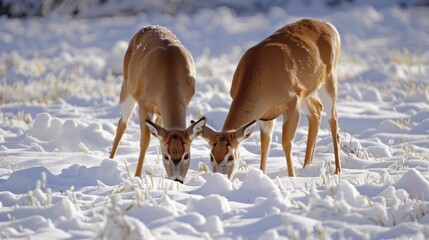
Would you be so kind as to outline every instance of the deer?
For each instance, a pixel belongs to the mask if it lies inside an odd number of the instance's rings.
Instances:
[[[317,136],[323,109],[327,114],[332,137],[335,159],[335,173],[341,173],[339,150],[338,119],[336,108],[337,82],[335,71],[340,54],[340,35],[332,24],[310,19],[304,19],[284,26],[262,41],[246,51],[239,62],[234,74],[230,91],[232,101],[221,132],[217,132],[208,126],[204,126],[202,136],[209,144],[211,148],[210,160],[213,172],[217,172],[227,175],[231,180],[237,170],[241,160],[239,149],[242,142],[250,136],[258,121],[260,128],[260,143],[261,149],[260,168],[265,174],[269,147],[276,118],[283,115],[282,138],[282,147],[285,154],[288,172],[288,176],[295,177],[292,155],[292,146],[299,123],[301,110],[306,113],[308,120],[308,133],[304,166],[312,164]]]
[[[146,26],[136,33],[130,41],[123,60],[123,71],[124,77],[120,94],[120,105],[121,113],[109,158],[113,159],[117,150],[120,141],[127,127],[129,119],[138,104],[141,137],[140,138],[140,151],[135,176],[141,177],[146,151],[150,142],[150,134],[159,140],[165,170],[169,179],[183,183],[190,164],[190,146],[192,141],[201,134],[206,121],[204,116],[186,128],[186,109],[195,91],[195,85],[196,73],[194,60],[191,54],[171,31],[164,27],[158,26]],[[155,122],[152,121],[156,117]]]

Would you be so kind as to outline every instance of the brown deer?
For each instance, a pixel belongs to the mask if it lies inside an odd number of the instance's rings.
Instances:
[[[144,159],[150,140],[150,133],[159,139],[163,157],[163,163],[169,179],[183,182],[190,164],[190,145],[193,139],[201,133],[206,121],[204,117],[186,128],[186,113],[187,107],[195,91],[195,65],[191,54],[180,42],[175,35],[166,28],[158,26],[147,26],[134,35],[124,56],[124,79],[121,90],[120,97],[121,118],[119,120],[110,158],[113,158],[123,134],[127,127],[127,123],[137,103],[139,108],[140,130],[141,130],[140,153],[135,176],[141,176]],[[156,123],[151,121],[155,113],[158,117]]]
[[[211,147],[211,163],[213,171],[225,174],[231,179],[236,171],[241,160],[239,153],[240,143],[250,136],[257,121],[259,121],[261,138],[261,156],[260,169],[265,172],[270,142],[275,120],[278,116],[283,115],[282,144],[286,159],[289,176],[295,176],[291,152],[293,140],[299,123],[301,109],[307,114],[309,124],[307,144],[304,166],[312,163],[318,129],[320,124],[323,105],[328,116],[333,142],[335,158],[336,173],[341,172],[339,152],[338,124],[336,108],[337,82],[335,70],[340,54],[340,37],[335,27],[328,23],[305,19],[283,27],[261,42],[248,50],[241,59],[234,74],[230,93],[233,100],[221,132],[217,132],[207,126],[204,127],[203,136],[209,143]]]

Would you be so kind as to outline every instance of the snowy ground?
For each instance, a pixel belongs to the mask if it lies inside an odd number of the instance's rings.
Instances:
[[[211,239],[429,239],[429,16],[427,8],[402,10],[393,6],[378,8],[363,5],[355,8],[342,7],[333,11],[322,7],[308,9],[298,5],[288,11],[276,7],[264,14],[238,17],[226,8],[203,10],[192,16],[181,15],[174,17],[157,14],[84,20],[69,20],[52,17],[28,20],[0,18],[0,239],[172,239]],[[281,120],[277,121],[269,155],[267,176],[259,171],[259,130],[243,144],[242,152],[249,169],[240,169],[232,183],[221,175],[203,171],[202,166],[209,165],[209,146],[201,137],[194,140],[192,147],[192,163],[184,185],[165,179],[156,138],[152,139],[144,166],[145,175],[141,180],[133,177],[139,150],[139,128],[137,116],[132,119],[114,160],[107,159],[119,115],[118,98],[122,77],[121,73],[123,52],[131,36],[145,24],[160,24],[170,28],[193,54],[197,65],[197,90],[188,110],[188,121],[206,115],[209,125],[217,129],[221,128],[230,103],[229,89],[235,66],[245,50],[285,24],[307,16],[327,20],[336,25],[342,36],[342,56],[337,70],[340,78],[338,102],[343,172],[339,175],[332,174],[333,155],[330,135],[325,117],[319,132],[314,164],[304,170],[301,166],[305,153],[307,122],[303,115],[293,148],[297,177],[289,179],[281,143]]]

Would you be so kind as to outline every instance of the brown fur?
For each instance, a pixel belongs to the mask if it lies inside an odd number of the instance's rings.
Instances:
[[[175,134],[171,134],[165,138],[162,143],[169,147],[168,148],[168,152],[173,162],[177,162],[181,160],[182,156],[185,151],[185,146],[183,145],[187,144],[190,145],[190,142],[188,137],[184,134],[180,132]]]
[[[230,93],[233,100],[228,116],[225,122],[223,130],[238,128],[244,123],[257,119],[271,120],[277,118],[288,110],[287,104],[296,95],[302,100],[314,92],[323,84],[327,82],[327,76],[331,74],[339,58],[339,42],[337,47],[334,42],[336,38],[335,33],[327,23],[305,19],[285,26],[246,52],[240,61],[233,78]],[[328,83],[328,91],[332,94],[336,93],[332,83]],[[270,97],[265,97],[262,93],[267,93]]]
[[[124,58],[124,81],[121,93],[121,103],[129,94],[138,101],[139,105],[142,105],[145,111],[159,114],[162,116],[164,127],[171,129],[174,128],[185,129],[186,125],[185,115],[187,106],[195,91],[195,68],[193,59],[189,51],[182,45],[175,35],[165,28],[149,26],[137,32],[131,40]]]
[[[295,176],[294,172],[291,151],[293,139],[299,122],[301,105],[305,104],[308,110],[309,130],[305,165],[311,163],[321,116],[322,104],[315,92],[321,88],[325,88],[332,102],[332,112],[328,113],[335,150],[336,172],[341,171],[340,167],[337,132],[338,128],[337,115],[335,108],[336,94],[336,84],[335,67],[338,61],[340,53],[340,40],[336,30],[330,24],[309,19],[305,19],[288,25],[278,30],[258,44],[248,50],[241,59],[235,72],[232,83],[230,93],[233,100],[222,130],[223,132],[237,129],[254,120],[268,121],[268,133],[261,132],[261,169],[265,171],[269,145],[271,140],[271,130],[273,126],[273,120],[282,115],[286,117],[283,125],[282,142],[287,161],[289,176]],[[212,156],[216,156],[216,161],[220,161],[225,150],[215,146],[212,149]],[[240,145],[231,141],[228,145]],[[211,137],[218,137],[213,133]]]
[[[121,89],[120,100],[121,104],[131,97],[138,103],[139,111],[141,135],[140,146],[140,154],[135,175],[141,176],[145,155],[150,139],[150,132],[160,138],[161,148],[164,155],[172,157],[169,162],[165,161],[163,166],[174,168],[169,165],[175,165],[181,162],[183,155],[189,154],[190,142],[188,130],[192,133],[193,127],[186,129],[186,109],[195,91],[195,65],[191,54],[180,42],[174,34],[164,27],[154,26],[148,26],[137,32],[130,41],[129,46],[124,57],[124,81]],[[113,158],[120,140],[126,128],[129,116],[122,116],[128,118],[119,120],[117,132],[110,157]],[[163,127],[149,121],[154,114],[160,115],[156,122],[163,123]],[[181,166],[182,182],[189,165],[185,167]],[[171,179],[172,170],[166,170]],[[151,132],[148,128],[147,124],[151,124]]]
[[[223,161],[224,156],[229,152],[228,147],[234,148],[238,148],[238,143],[237,138],[235,132],[220,132],[222,133],[217,133],[212,139],[214,140],[209,144],[213,147],[216,146],[217,151],[213,152],[212,153],[215,161],[219,164]]]

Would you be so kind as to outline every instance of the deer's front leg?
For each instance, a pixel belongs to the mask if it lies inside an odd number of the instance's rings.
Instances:
[[[274,126],[275,120],[264,121],[260,120],[259,122],[260,128],[261,148],[261,157],[260,168],[265,174],[266,172],[266,167],[269,149],[270,144],[273,130]]]
[[[144,162],[145,154],[150,142],[150,132],[145,122],[148,115],[143,107],[141,105],[143,104],[139,104],[139,117],[141,134],[140,145],[140,151],[139,158],[135,174],[135,176],[141,177],[141,174]]]

